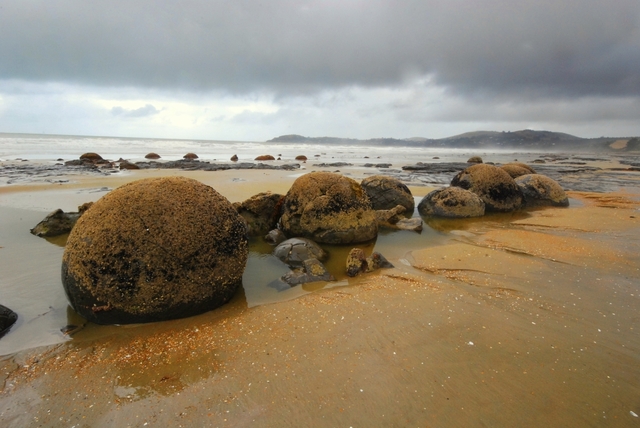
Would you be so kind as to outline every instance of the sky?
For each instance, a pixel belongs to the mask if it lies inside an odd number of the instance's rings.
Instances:
[[[581,137],[640,137],[640,0],[179,0],[0,0],[0,132],[251,141],[264,141],[283,134],[356,138],[440,138],[477,130],[512,131],[528,128],[570,133]]]

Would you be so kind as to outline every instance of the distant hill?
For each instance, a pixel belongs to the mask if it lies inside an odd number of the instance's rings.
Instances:
[[[640,151],[640,140],[636,138],[623,138],[605,137],[589,139],[575,136],[569,134],[547,131],[526,130],[512,132],[478,131],[465,133],[446,138],[434,139],[415,137],[403,139],[389,138],[378,138],[365,140],[330,137],[307,137],[295,134],[285,135],[268,140],[267,142],[298,143],[304,143],[334,145],[352,145],[401,146],[435,148],[461,148],[480,149],[487,148],[541,150],[596,151]]]

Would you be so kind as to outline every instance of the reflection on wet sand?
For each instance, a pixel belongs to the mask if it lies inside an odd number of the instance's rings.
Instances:
[[[431,237],[440,245],[424,248],[408,244],[422,235],[399,234],[385,244],[383,235],[375,245],[386,245],[396,267],[357,279],[343,279],[343,286],[322,290],[323,284],[311,286],[314,292],[292,300],[249,308],[242,292],[224,308],[191,318],[142,326],[89,326],[75,333],[73,341],[5,357],[0,362],[0,419],[4,426],[59,425],[282,426],[632,426],[640,413],[640,322],[640,240],[637,198],[627,194],[571,194],[584,204],[580,208],[538,210],[520,214],[441,223]]]

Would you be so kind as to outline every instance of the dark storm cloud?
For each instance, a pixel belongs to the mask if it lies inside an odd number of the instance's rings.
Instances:
[[[470,95],[523,94],[531,96],[640,95],[640,2],[636,0],[484,0],[425,0],[409,1],[323,0],[218,1],[198,0],[170,1],[132,0],[89,1],[35,0],[31,1],[0,1],[0,78],[106,86],[128,86],[196,91],[223,90],[235,93],[266,91],[284,95],[355,85],[367,87],[396,86],[413,77],[428,75],[454,93]]]

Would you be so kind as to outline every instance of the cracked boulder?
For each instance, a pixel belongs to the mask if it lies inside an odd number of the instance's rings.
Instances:
[[[467,168],[456,175],[451,182],[451,186],[460,188],[471,191],[480,197],[485,204],[485,210],[488,212],[508,212],[521,208],[523,201],[523,195],[520,189],[511,176],[504,170],[496,166],[485,164],[477,164]]]
[[[139,180],[125,185],[105,195],[80,217],[68,239],[62,262],[62,282],[69,301],[74,310],[90,321],[102,324],[121,324],[157,321],[185,317],[211,310],[227,302],[240,285],[248,254],[248,242],[244,222],[228,200],[211,188],[195,180],[182,177],[168,177]]]
[[[409,217],[414,213],[415,202],[411,192],[406,185],[396,178],[382,175],[376,175],[366,178],[360,183],[370,199],[373,210],[389,210],[394,208],[398,205],[404,206]]]

